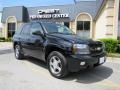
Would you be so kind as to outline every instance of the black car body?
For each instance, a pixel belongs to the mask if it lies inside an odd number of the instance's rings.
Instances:
[[[105,57],[106,55],[105,48],[103,43],[99,41],[94,41],[90,39],[82,39],[71,31],[66,27],[58,24],[49,23],[41,22],[35,21],[37,22],[31,22],[24,25],[18,30],[17,31],[13,37],[13,44],[15,53],[15,57],[18,59],[23,59],[26,55],[34,57],[44,61],[48,63],[48,67],[51,74],[55,77],[60,78],[65,76],[69,73],[67,72],[77,72],[81,69],[85,68],[98,66],[104,63],[106,59]]]

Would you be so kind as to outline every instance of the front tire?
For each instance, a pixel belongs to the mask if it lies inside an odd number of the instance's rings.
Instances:
[[[15,46],[14,50],[16,59],[21,60],[24,58],[24,53],[23,55],[22,50],[20,46],[21,45],[15,45]]]
[[[68,73],[67,64],[67,62],[63,54],[57,51],[54,51],[50,53],[47,59],[48,63],[48,67],[49,71],[51,74],[53,76],[57,78],[61,78],[65,77]]]

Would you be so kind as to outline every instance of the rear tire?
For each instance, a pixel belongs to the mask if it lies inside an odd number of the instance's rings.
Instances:
[[[23,55],[22,50],[20,46],[20,45],[15,45],[15,46],[14,50],[16,59],[20,60],[24,59],[24,53]]]
[[[65,77],[68,73],[67,64],[67,62],[63,54],[57,51],[54,51],[50,53],[47,59],[48,67],[49,71],[51,74],[53,76],[57,78],[61,78]]]

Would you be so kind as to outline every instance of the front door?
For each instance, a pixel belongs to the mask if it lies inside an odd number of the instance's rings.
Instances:
[[[90,38],[90,21],[77,21],[77,34],[82,38]]]
[[[30,29],[30,34],[28,46],[29,47],[29,51],[30,55],[36,58],[43,60],[45,60],[45,54],[44,56],[45,52],[44,54],[44,49],[43,45],[44,41],[42,37],[43,36],[37,35],[33,35],[34,32],[36,32],[40,31],[42,34],[43,32],[41,25],[38,23],[32,23],[32,25]]]

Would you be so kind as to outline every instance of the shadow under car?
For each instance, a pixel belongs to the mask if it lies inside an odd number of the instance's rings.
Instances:
[[[95,68],[81,70],[78,72],[74,73],[70,73],[67,77],[61,79],[67,81],[71,81],[75,80],[75,82],[87,84],[98,82],[103,80],[106,79],[111,76],[113,72],[112,68],[102,65],[103,66],[99,66]],[[47,66],[47,64],[46,63],[42,61],[31,57],[27,57],[27,61],[28,61],[34,64],[44,68],[47,69],[48,69]]]

